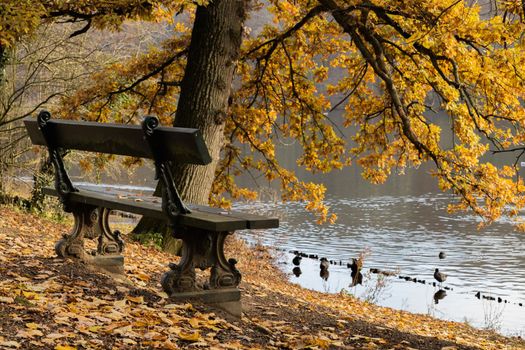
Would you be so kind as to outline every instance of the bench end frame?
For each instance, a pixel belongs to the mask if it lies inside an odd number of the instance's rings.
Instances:
[[[50,130],[48,121],[51,119],[51,114],[47,111],[43,110],[38,114],[37,119],[38,127],[44,138],[49,155],[50,160],[53,165],[55,172],[55,188],[58,192],[60,201],[64,204],[64,209],[67,213],[71,211],[67,204],[67,198],[69,193],[79,191],[73,185],[66,171],[62,157],[58,148],[54,144],[52,136],[52,131]]]
[[[67,173],[60,150],[53,141],[53,132],[48,122],[51,118],[51,114],[43,109],[37,116],[38,129],[42,133],[52,163],[55,171],[55,187],[60,201],[63,205],[64,211],[72,213],[75,221],[74,227],[71,233],[63,235],[62,239],[55,244],[55,251],[60,258],[75,257],[83,261],[98,264],[103,268],[107,267],[110,272],[123,272],[123,258],[121,254],[124,248],[124,243],[118,230],[112,232],[109,227],[109,209],[90,205],[83,203],[72,203],[69,199],[69,194],[79,191],[73,185]],[[84,238],[98,238],[98,246],[95,252],[87,253],[84,248]],[[107,261],[102,263],[99,261]]]
[[[160,125],[158,118],[154,116],[146,116],[142,123],[142,128],[147,142],[154,157],[155,167],[156,173],[155,178],[161,181],[163,186],[162,197],[162,206],[164,211],[174,224],[178,215],[191,213],[191,211],[183,202],[176,188],[171,170],[172,165],[169,160],[163,159],[161,146],[156,142],[155,131]]]

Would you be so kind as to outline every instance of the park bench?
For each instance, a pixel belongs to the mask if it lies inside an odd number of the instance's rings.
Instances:
[[[108,218],[112,209],[141,215],[166,221],[174,237],[183,239],[182,256],[179,264],[169,263],[170,270],[163,274],[161,284],[165,292],[174,299],[190,299],[197,298],[205,302],[217,304],[232,313],[240,316],[240,292],[238,288],[241,278],[234,258],[226,259],[223,249],[225,238],[236,230],[273,228],[278,227],[278,219],[202,206],[185,204],[180,198],[170,170],[173,163],[184,163],[204,165],[212,160],[199,130],[190,128],[160,127],[156,117],[146,117],[141,126],[52,119],[50,112],[42,111],[37,118],[25,118],[24,123],[33,144],[46,146],[55,171],[55,188],[44,188],[44,194],[58,197],[66,212],[72,213],[75,222],[72,232],[64,236],[55,246],[57,255],[64,258],[73,257],[113,272],[123,273],[124,259],[122,255],[124,244],[119,232],[110,230]],[[162,199],[137,201],[132,194],[125,196],[83,188],[73,184],[68,176],[61,154],[67,150],[86,151],[153,159],[157,177],[162,185]],[[210,279],[203,285],[198,285],[194,268],[203,270],[210,268]],[[97,251],[88,253],[84,247],[84,239],[98,239]]]

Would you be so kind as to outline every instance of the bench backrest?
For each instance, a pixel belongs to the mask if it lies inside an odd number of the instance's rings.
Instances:
[[[141,126],[132,125],[101,123],[94,122],[50,119],[48,123],[49,139],[53,142],[52,146],[67,149],[95,152],[154,159],[154,156],[145,137]],[[155,142],[159,147],[163,159],[181,163],[198,164],[204,165],[211,162],[211,158],[199,129],[170,127],[157,127],[155,131]],[[33,145],[47,145],[44,136],[38,127],[38,123],[36,119],[29,117],[23,120]]]

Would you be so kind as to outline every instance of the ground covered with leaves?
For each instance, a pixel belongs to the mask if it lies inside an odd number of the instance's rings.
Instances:
[[[239,261],[238,267],[243,274],[242,289],[243,315],[240,320],[231,317],[221,311],[196,303],[174,303],[162,292],[159,282],[161,274],[167,270],[167,263],[176,259],[153,248],[128,241],[125,250],[125,277],[116,279],[91,269],[81,263],[56,258],[53,247],[62,233],[69,231],[69,225],[54,222],[0,205],[0,349],[177,349],[181,348],[210,349],[409,349],[525,349],[525,342],[519,338],[506,338],[494,333],[477,330],[464,324],[437,320],[430,317],[385,308],[359,301],[348,295],[331,295],[306,290],[290,283],[286,279],[272,263],[272,257],[268,249],[261,247],[249,248],[242,241],[232,239],[227,248]]]

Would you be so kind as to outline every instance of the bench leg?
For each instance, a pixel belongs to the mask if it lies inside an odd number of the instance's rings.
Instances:
[[[109,220],[110,210],[106,208],[99,208],[100,214],[100,230],[99,228],[100,233],[98,239],[97,255],[119,254],[123,252],[124,246],[124,241],[122,240],[120,231],[116,230],[112,232],[109,226]]]
[[[165,292],[170,296],[176,293],[187,292],[191,292],[197,290],[196,285],[196,277],[193,259],[192,260],[194,247],[190,244],[189,245],[185,240],[182,247],[182,257],[179,264],[171,263],[169,265],[170,269],[168,272],[164,273],[161,279],[161,284]]]
[[[241,275],[234,265],[238,262],[234,259],[226,259],[224,253],[224,243],[226,238],[231,232],[209,232],[201,230],[193,230],[182,236],[183,242],[182,258],[179,264],[170,263],[170,270],[163,275],[161,283],[164,290],[169,296],[177,296],[177,293],[193,292],[203,290],[215,290],[236,288],[239,284],[241,280]],[[209,282],[201,287],[196,285],[195,274],[195,268],[204,269],[211,268]]]
[[[118,231],[112,232],[109,227],[109,216],[110,210],[106,208],[98,207],[87,205],[79,205],[71,208],[74,219],[74,226],[70,234],[63,234],[63,238],[56,243],[55,250],[58,256],[63,258],[70,257],[76,258],[88,263],[104,265],[123,265],[123,259],[118,255],[123,251],[124,244]],[[84,250],[84,238],[93,239],[98,237],[98,244],[97,251],[89,253]],[[102,263],[100,257],[118,258],[116,262],[106,259]],[[118,268],[119,273],[123,268]]]
[[[227,236],[231,232],[222,232],[213,235],[213,248],[211,254],[212,263],[209,282],[209,287],[213,289],[237,287],[241,281],[241,273],[236,267],[237,261],[233,257],[227,260],[224,254],[224,243]]]
[[[97,222],[99,214],[97,208],[92,206],[77,206],[71,209],[74,219],[74,226],[72,230],[69,234],[64,234],[61,240],[58,241],[55,245],[55,251],[59,257],[65,258],[68,257],[73,257],[81,259],[84,259],[86,255],[84,248],[84,238],[93,238],[97,236],[95,229],[95,222]]]

